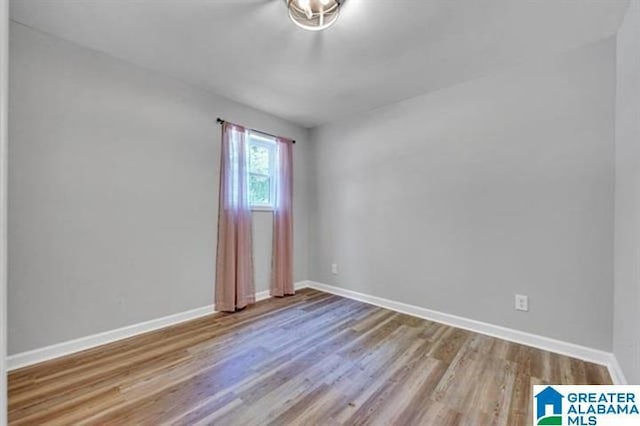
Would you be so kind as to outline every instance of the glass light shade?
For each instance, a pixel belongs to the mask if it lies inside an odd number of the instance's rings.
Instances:
[[[290,18],[296,25],[306,30],[319,31],[327,28],[334,24],[338,18],[341,4],[340,0],[287,0]]]

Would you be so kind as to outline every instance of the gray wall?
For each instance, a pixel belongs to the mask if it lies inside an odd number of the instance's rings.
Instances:
[[[311,216],[310,279],[352,290],[609,351],[612,347],[614,139],[615,41],[610,39],[541,62],[526,64],[488,77],[471,81],[317,128],[312,133],[316,178]],[[514,293],[530,295],[530,313],[514,311]],[[331,275],[330,264],[339,263],[339,275]]]
[[[638,255],[640,251],[640,2],[631,2],[626,16],[617,38],[617,84],[616,129],[615,256],[614,337],[614,352],[623,369],[628,381],[636,384],[640,383],[640,276]]]
[[[295,147],[295,280],[307,279],[307,234],[306,165],[308,130],[190,86],[115,59],[33,31],[16,23],[10,27],[9,263],[9,354],[16,353],[211,304],[213,300],[219,161],[219,127],[216,116],[299,140]],[[267,289],[271,250],[271,214],[256,212],[254,228],[257,290]]]
[[[6,341],[7,330],[6,277],[6,261],[7,255],[6,251],[7,231],[6,215],[7,211],[7,116],[8,96],[7,92],[8,86],[7,74],[8,68],[8,1],[0,1],[0,426],[7,423],[7,392],[6,359],[7,348]]]
[[[607,350],[612,349],[615,44],[612,38],[541,63],[527,64],[314,129],[310,145],[306,129],[133,65],[12,24],[11,28],[9,258],[9,350],[12,354],[210,304],[213,296],[219,145],[218,116],[297,139],[295,148],[296,280],[311,279],[387,298]],[[617,206],[617,218],[627,218],[618,229],[617,247],[635,250],[636,240],[623,238],[635,224],[635,189],[620,187],[620,181],[633,185],[634,158],[623,154],[620,145],[634,153],[637,127],[618,119],[618,195],[627,190]],[[637,358],[629,344],[633,330],[624,312],[637,312],[637,279],[617,274],[616,352],[625,366]],[[271,215],[253,214],[257,290],[267,289],[270,260]],[[513,293],[530,295],[531,312],[522,314],[513,310]],[[615,272],[629,271],[630,258],[619,257]],[[330,263],[339,263],[340,275],[330,274]],[[631,95],[618,101],[636,109]]]

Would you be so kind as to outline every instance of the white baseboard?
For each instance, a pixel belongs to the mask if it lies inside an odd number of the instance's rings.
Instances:
[[[625,385],[629,384],[619,363],[617,359],[614,354],[610,354],[610,361],[607,365],[614,384]]]
[[[541,349],[552,352],[607,366],[614,384],[627,384],[621,369],[615,357],[612,353],[575,344],[508,328],[429,309],[386,299],[326,284],[309,281],[308,287],[367,303],[398,312],[486,335]]]
[[[88,336],[83,337],[12,355],[7,357],[7,370],[10,371],[78,352],[141,334],[215,313],[213,305],[202,307],[159,318]],[[264,300],[270,297],[268,290],[256,293],[256,301]],[[308,287],[308,281],[302,281],[295,284],[296,289]]]
[[[10,371],[37,363],[60,357],[133,336],[204,316],[214,313],[213,304],[183,312],[135,324],[128,326],[91,335],[12,355],[7,357],[8,370]]]
[[[573,357],[607,366],[614,384],[627,384],[624,374],[615,356],[611,353],[512,329],[395,301],[365,294],[329,285],[311,281],[302,281],[295,284],[296,290],[308,287],[371,304],[395,311],[502,339]],[[130,337],[215,313],[212,305],[199,308],[100,333],[9,356],[7,360],[7,369],[10,371]],[[256,293],[256,300],[260,301],[270,297],[268,290]]]

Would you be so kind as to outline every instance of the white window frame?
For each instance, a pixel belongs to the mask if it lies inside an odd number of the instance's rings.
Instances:
[[[255,132],[249,131],[248,138],[249,164],[247,168],[247,182],[250,186],[250,175],[265,177],[269,178],[269,187],[270,191],[269,198],[271,202],[268,204],[255,204],[250,201],[250,207],[252,211],[273,211],[275,206],[275,197],[276,193],[275,188],[276,187],[275,176],[276,159],[277,151],[276,141],[274,139]],[[255,173],[251,171],[250,151],[252,146],[255,146],[265,148],[269,151],[269,174]]]

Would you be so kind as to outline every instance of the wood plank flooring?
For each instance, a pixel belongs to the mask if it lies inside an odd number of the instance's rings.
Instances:
[[[9,375],[9,420],[12,425],[42,424],[255,425],[371,424],[400,425],[529,425],[532,384],[610,384],[610,377],[605,367],[408,316],[307,288],[288,298],[266,300],[235,314],[216,314],[13,372]]]

